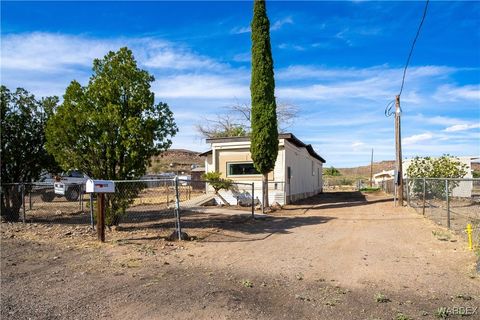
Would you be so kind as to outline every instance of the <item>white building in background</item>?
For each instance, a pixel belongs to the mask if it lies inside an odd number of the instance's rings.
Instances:
[[[314,151],[313,147],[304,143],[290,133],[279,134],[279,148],[274,170],[268,174],[269,184],[269,200],[270,204],[277,202],[281,205],[312,196],[322,192],[323,185],[322,174],[324,159]],[[200,155],[206,156],[205,165],[205,172],[221,172],[223,178],[227,178],[240,183],[255,183],[255,197],[261,201],[262,177],[254,168],[250,152],[250,137],[207,138],[206,142],[211,144],[211,150]],[[235,194],[236,191],[222,192],[222,196],[231,204],[236,204],[239,195]],[[248,185],[240,192],[249,193]]]
[[[395,175],[395,170],[391,170],[385,171],[387,170],[382,170],[382,171],[373,175],[373,182],[375,185],[379,185],[386,181],[393,180]]]
[[[476,191],[474,188],[474,184],[472,180],[468,181],[464,181],[460,182],[458,186],[452,190],[452,197],[464,197],[469,198],[473,196]],[[473,172],[472,166],[472,162],[479,161],[480,157],[476,156],[466,156],[462,157],[451,157],[468,166],[466,167],[467,174],[462,178],[467,179],[473,179],[472,171]],[[413,159],[407,159],[403,161],[403,174],[406,179],[406,174],[408,167],[412,164]],[[475,184],[478,186],[478,183]]]

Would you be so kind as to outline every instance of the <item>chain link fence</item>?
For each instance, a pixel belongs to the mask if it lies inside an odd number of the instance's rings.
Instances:
[[[122,230],[129,230],[153,227],[166,236],[174,232],[182,238],[182,221],[195,213],[201,219],[209,216],[205,213],[210,209],[228,205],[228,213],[236,212],[240,215],[254,215],[255,208],[259,203],[258,197],[261,197],[261,183],[233,183],[229,189],[216,192],[207,181],[199,180],[186,180],[175,178],[171,178],[148,180],[131,180],[115,181],[115,193],[105,194],[105,209],[107,213],[107,225],[115,225],[120,224]],[[89,225],[94,229],[97,205],[95,194],[85,193],[85,185],[74,184],[70,185],[65,185],[64,194],[57,194],[52,183],[18,183],[1,185],[2,207],[2,216],[8,220],[34,223],[76,225]],[[273,190],[280,189],[280,183],[273,182],[269,187]],[[6,218],[7,211],[11,216]],[[285,187],[282,183],[281,191]]]
[[[480,246],[480,179],[466,179],[424,178],[414,179],[410,178],[405,180],[404,186],[405,190],[404,194],[408,205],[413,208],[419,213],[439,224],[466,236],[466,228],[469,223],[472,227],[472,235],[473,241],[476,246]]]

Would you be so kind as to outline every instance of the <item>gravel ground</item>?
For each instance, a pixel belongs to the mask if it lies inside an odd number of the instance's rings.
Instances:
[[[195,213],[183,217],[183,228],[196,240],[179,242],[166,241],[169,230],[163,227],[171,222],[165,217],[129,224],[107,232],[107,243],[97,243],[94,233],[87,227],[64,224],[1,224],[1,319],[9,319],[304,319],[401,319],[400,315],[415,319],[437,319],[441,315],[438,308],[450,308],[443,313],[460,309],[472,314],[480,300],[480,281],[475,270],[475,255],[466,249],[466,243],[458,236],[405,208],[394,209],[391,199],[381,194],[366,195],[356,192],[337,192],[323,194],[275,212],[265,219],[253,221],[245,217]],[[479,310],[469,318],[480,319]]]

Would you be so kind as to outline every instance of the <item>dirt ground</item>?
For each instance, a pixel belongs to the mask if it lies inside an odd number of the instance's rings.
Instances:
[[[165,215],[158,219],[149,219],[108,231],[106,244],[98,243],[89,227],[64,224],[1,224],[1,319],[314,319],[436,319],[440,317],[461,318],[453,313],[468,313],[470,319],[480,319],[480,280],[476,268],[476,258],[462,238],[420,216],[411,209],[394,209],[392,201],[383,194],[365,195],[358,192],[333,192],[323,194],[276,212],[264,219],[252,220],[247,216],[194,213],[183,215],[183,229],[194,237],[193,241],[171,242],[165,240],[171,223]]]

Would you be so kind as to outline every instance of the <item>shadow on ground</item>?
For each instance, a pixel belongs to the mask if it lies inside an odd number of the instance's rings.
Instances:
[[[327,192],[316,195],[309,198],[298,201],[290,205],[285,206],[281,211],[289,211],[301,209],[305,212],[311,209],[328,209],[352,207],[368,205],[376,203],[387,202],[393,201],[392,197],[369,200],[367,198],[362,192],[356,191],[340,191],[338,192]]]
[[[266,217],[262,219],[253,219],[249,216],[239,215],[209,214],[199,212],[187,211],[182,211],[181,224],[183,230],[196,234],[203,234],[197,237],[204,240],[210,236],[216,234],[221,234],[223,238],[228,238],[232,241],[246,241],[261,240],[275,233],[285,234],[291,232],[288,230],[304,226],[322,224],[334,219],[333,217],[318,216],[300,217]],[[157,222],[139,226],[135,225],[126,226],[122,226],[116,230],[123,231],[134,231],[138,229],[163,229],[171,227],[171,222],[165,219]],[[260,235],[263,237],[251,239],[247,235]],[[225,239],[221,241],[229,241]]]

